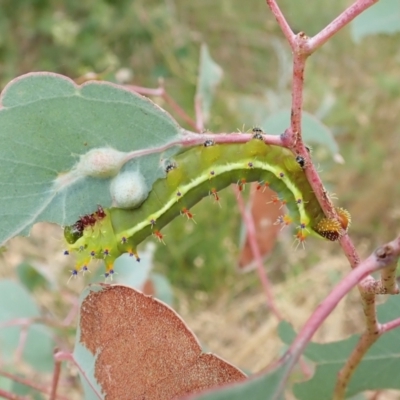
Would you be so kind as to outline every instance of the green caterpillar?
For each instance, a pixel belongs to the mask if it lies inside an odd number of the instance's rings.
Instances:
[[[133,209],[113,208],[103,210],[100,206],[95,213],[83,217],[75,224],[65,228],[64,235],[67,242],[66,254],[77,253],[77,263],[72,275],[75,275],[81,270],[86,271],[91,258],[104,259],[106,264],[106,277],[114,273],[113,266],[115,259],[126,252],[140,260],[137,253],[137,246],[151,234],[160,240],[164,239],[160,230],[180,214],[192,218],[190,208],[206,196],[211,196],[219,202],[218,192],[232,183],[238,184],[240,190],[246,182],[258,182],[258,189],[268,185],[278,194],[277,200],[288,207],[289,214],[282,216],[278,222],[287,225],[294,222],[297,230],[296,237],[299,242],[303,242],[310,233],[333,241],[339,239],[342,229],[347,230],[350,222],[350,215],[346,210],[337,208],[340,221],[325,218],[324,214],[312,190],[304,172],[304,160],[300,160],[293,155],[290,150],[277,146],[265,144],[261,134],[255,132],[253,139],[243,144],[230,144],[216,145],[210,140],[206,141],[203,146],[197,146],[178,155],[173,163],[165,165],[166,177],[155,182],[149,195],[139,207]]]

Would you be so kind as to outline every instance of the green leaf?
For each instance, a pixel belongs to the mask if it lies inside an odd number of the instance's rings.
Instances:
[[[351,32],[353,40],[357,43],[361,41],[365,36],[382,33],[385,34],[393,34],[400,31],[400,6],[398,0],[381,0],[369,8],[353,20],[351,24]]]
[[[334,157],[335,159],[340,160],[341,158],[338,145],[333,136],[329,128],[311,114],[303,111],[302,118],[302,131],[304,142],[307,144],[317,143],[327,147]],[[262,124],[264,131],[268,133],[279,134],[283,133],[288,126],[290,126],[290,110],[284,110],[277,113],[275,113],[266,118]]]
[[[16,267],[16,272],[18,277],[20,281],[28,290],[32,292],[38,288],[42,288],[54,290],[55,286],[56,286],[55,282],[51,282],[50,277],[46,276],[46,274],[43,270],[42,272],[39,264],[23,262]]]
[[[287,371],[286,365],[284,364],[269,373],[250,378],[243,383],[240,383],[208,393],[197,396],[191,397],[191,399],[202,400],[241,400],[245,399],[258,400],[279,400],[283,399],[283,390],[280,385],[285,383],[285,378]]]
[[[197,87],[196,98],[201,102],[201,106],[204,122],[208,121],[210,117],[210,111],[216,88],[221,81],[223,76],[223,69],[212,59],[206,44],[202,44],[201,48],[200,59],[199,74]]]
[[[172,288],[170,283],[165,276],[158,273],[150,273],[150,280],[154,286],[155,292],[155,297],[168,305],[172,306],[174,298]]]
[[[18,382],[13,382],[11,393],[21,396],[28,396],[29,394],[29,399],[36,400],[43,400],[45,399],[43,395],[37,391],[28,386],[25,385]],[[20,377],[25,378],[24,376],[19,375]]]
[[[102,399],[105,397],[100,395],[102,391],[100,386],[95,378],[94,374],[96,358],[86,349],[86,347],[79,343],[79,339],[81,335],[79,324],[76,335],[75,345],[73,355],[75,361],[79,366],[81,370],[85,371],[86,378],[80,373],[79,373],[84,392],[84,400],[95,400]]]
[[[400,355],[399,330],[392,330],[385,334],[372,346],[363,359],[350,382],[346,396],[350,397],[367,390],[400,389],[400,381],[396,372],[400,370]],[[354,335],[349,338],[341,341],[324,344],[311,343],[307,346],[304,355],[316,363],[316,371],[311,380],[294,385],[294,393],[299,400],[326,400],[331,399],[337,374],[348,358],[358,341],[360,335]],[[399,296],[391,296],[384,305],[378,307],[379,322],[386,322],[399,317],[400,300]],[[288,323],[280,324],[279,333],[282,340],[288,344],[294,339],[295,333]]]
[[[2,92],[0,115],[0,138],[2,145],[0,149],[0,244],[17,235],[27,234],[34,222],[47,221],[63,225],[72,224],[81,215],[93,212],[98,204],[110,207],[111,197],[109,190],[110,178],[97,178],[80,175],[72,171],[80,156],[95,148],[112,148],[124,153],[168,145],[180,138],[181,129],[169,115],[147,99],[115,85],[102,82],[89,82],[79,87],[66,77],[49,73],[32,73],[15,79]],[[131,159],[123,166],[123,170],[139,170],[145,178],[149,189],[155,180],[164,174],[160,165],[160,153],[155,153],[144,157]],[[164,156],[169,157],[179,149],[175,146],[169,149]]]
[[[39,309],[34,300],[23,286],[18,283],[11,280],[2,280],[0,283],[0,303],[2,306],[0,309],[0,324],[4,324],[13,320],[20,319],[27,319],[41,316],[40,315]],[[36,323],[29,326],[27,333],[27,337],[23,351],[23,359],[34,367],[37,371],[51,371],[53,368],[53,352],[54,344],[52,338],[52,332],[46,327]],[[13,363],[15,354],[19,344],[21,328],[19,325],[0,328],[1,358],[4,363]]]

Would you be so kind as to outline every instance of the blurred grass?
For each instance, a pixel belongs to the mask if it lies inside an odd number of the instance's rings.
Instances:
[[[3,0],[0,9],[0,82],[2,86],[18,75],[31,71],[48,70],[75,78],[89,72],[105,72],[108,79],[115,79],[115,73],[122,69],[132,70],[134,84],[155,87],[159,77],[164,77],[168,92],[193,116],[193,99],[196,88],[199,48],[202,41],[208,44],[213,57],[225,71],[224,79],[216,97],[209,129],[216,132],[234,131],[245,124],[246,128],[258,123],[258,117],[249,115],[242,104],[257,104],[273,110],[289,104],[290,82],[286,79],[290,66],[290,53],[277,24],[263,1],[215,0],[188,1],[180,0],[59,1],[37,0],[28,3],[23,0]],[[333,98],[333,106],[323,120],[336,133],[346,165],[337,165],[326,158],[318,159],[319,150],[313,152],[323,168],[322,177],[338,196],[340,205],[349,209],[353,216],[352,237],[366,253],[395,234],[400,220],[400,208],[397,201],[400,191],[396,178],[400,166],[397,118],[400,108],[398,74],[400,55],[397,44],[398,37],[376,36],[363,41],[357,46],[351,41],[349,29],[345,28],[310,58],[306,72],[305,110],[315,113],[326,96]],[[158,268],[167,274],[174,284],[185,290],[218,291],[234,283],[237,278],[232,275],[236,265],[240,221],[233,194],[227,189],[223,194],[223,208],[217,211],[211,200],[204,201],[194,209],[197,226],[183,219],[176,221],[165,230],[167,246],[158,245],[157,258]],[[283,0],[279,2],[293,29],[313,35],[336,16],[350,1],[324,2],[315,0],[304,5],[298,2]],[[307,245],[308,255],[291,255],[291,242],[285,242],[268,261],[268,270],[274,270],[273,279],[282,280],[285,274],[305,268],[323,252],[336,252],[336,245],[311,240]]]

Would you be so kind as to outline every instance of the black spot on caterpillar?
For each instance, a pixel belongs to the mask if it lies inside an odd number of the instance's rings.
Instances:
[[[175,169],[177,167],[176,164],[170,163],[166,165],[165,168],[165,172],[168,173]]]
[[[281,202],[287,206],[290,216],[281,219],[287,224],[291,221],[297,228],[296,238],[302,243],[310,233],[332,240],[338,240],[342,230],[347,230],[351,217],[346,210],[337,209],[341,221],[326,219],[299,162],[290,150],[278,146],[268,145],[256,137],[245,143],[238,144],[208,145],[197,146],[176,156],[174,162],[165,167],[167,173],[166,177],[155,182],[149,195],[139,207],[134,209],[111,208],[103,210],[100,217],[95,213],[94,223],[79,223],[79,229],[76,233],[76,224],[65,228],[65,236],[68,243],[66,253],[77,253],[77,261],[75,271],[83,270],[92,258],[105,259],[108,274],[112,271],[115,259],[125,252],[138,258],[136,248],[148,236],[153,235],[162,241],[163,237],[161,229],[179,215],[191,216],[190,208],[206,196],[211,196],[215,201],[219,201],[218,191],[233,183],[237,183],[241,189],[248,182],[258,182],[260,187],[264,185],[271,187],[277,194]]]
[[[255,127],[252,129],[253,135],[253,139],[262,140],[262,141],[264,140],[262,135],[263,133],[262,129],[257,127]]]
[[[208,147],[216,145],[214,144],[216,143],[212,140],[206,140],[203,144],[204,147]]]
[[[305,161],[303,157],[299,155],[297,156],[296,157],[296,161],[300,166],[302,168],[306,167],[305,166]]]

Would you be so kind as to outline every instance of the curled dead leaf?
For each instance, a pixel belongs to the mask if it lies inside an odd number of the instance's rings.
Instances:
[[[213,387],[242,380],[246,377],[241,371],[213,354],[204,354],[197,339],[181,318],[168,306],[158,300],[125,286],[117,285],[101,285],[94,288],[82,302],[80,318],[80,343],[87,348],[96,359],[94,377],[102,389],[105,399],[140,399],[163,400],[174,399]]]

